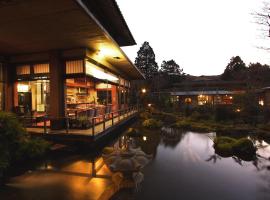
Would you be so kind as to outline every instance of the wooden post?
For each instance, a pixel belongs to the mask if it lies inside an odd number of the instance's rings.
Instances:
[[[64,84],[64,73],[65,69],[64,67],[64,63],[61,58],[60,52],[56,51],[50,53],[50,108],[49,112],[51,119],[51,128],[54,129],[60,129],[64,128],[64,127],[65,119],[64,121],[65,113],[65,105]]]
[[[92,136],[96,135],[95,134],[95,118],[93,116],[92,121]]]
[[[104,131],[106,127],[104,126],[106,125],[105,122],[106,124],[105,119],[105,115],[107,114],[104,114],[103,117],[103,131]]]

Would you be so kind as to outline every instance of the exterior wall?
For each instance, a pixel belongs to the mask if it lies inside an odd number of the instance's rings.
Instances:
[[[264,103],[265,107],[270,108],[270,90],[266,90],[265,92],[265,96]]]

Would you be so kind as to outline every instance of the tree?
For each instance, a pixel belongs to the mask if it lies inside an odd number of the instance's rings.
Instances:
[[[155,60],[155,54],[152,48],[149,44],[149,42],[144,42],[137,54],[137,56],[135,60],[135,64],[141,72],[145,75],[146,79],[151,79],[158,71],[158,66]]]
[[[168,60],[170,61],[164,61],[162,62],[160,71],[165,73],[169,75],[182,75],[183,73],[183,69],[181,69],[179,65],[173,60]]]
[[[250,80],[249,80],[252,85],[257,87],[261,87],[269,85],[270,81],[269,76],[270,78],[270,66],[266,65],[263,65],[257,62],[258,63],[250,63],[248,69],[248,76]]]
[[[235,56],[230,59],[230,61],[226,67],[223,74],[221,76],[222,79],[225,80],[245,80],[247,76],[247,69],[246,65],[243,61],[239,56]]]
[[[260,24],[258,25],[262,28],[258,29],[261,31],[263,39],[270,37],[270,2],[268,1],[263,2],[264,5],[263,5],[261,10],[257,12],[253,13],[255,19],[255,23]],[[268,47],[262,46],[261,49],[270,50],[270,48]]]

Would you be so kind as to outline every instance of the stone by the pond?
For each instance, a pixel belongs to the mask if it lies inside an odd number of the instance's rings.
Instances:
[[[229,157],[234,155],[240,157],[245,160],[250,160],[255,156],[256,152],[256,148],[251,140],[247,138],[236,139],[228,137],[216,137],[214,141],[214,148],[216,153],[221,156],[225,157]]]
[[[108,154],[103,154],[103,158],[105,163],[109,168],[112,172],[121,172],[125,174],[129,173],[137,172],[141,170],[150,160],[153,156],[145,154],[140,148],[135,149],[128,147],[128,148],[123,150],[121,149],[115,149],[112,153]]]

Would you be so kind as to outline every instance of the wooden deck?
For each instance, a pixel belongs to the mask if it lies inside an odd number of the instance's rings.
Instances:
[[[104,136],[108,135],[116,129],[120,127],[136,116],[138,112],[135,110],[133,110],[129,112],[113,118],[107,119],[104,124],[103,122],[95,125],[94,128],[92,127],[89,129],[72,129],[52,130],[48,128],[46,133],[45,134],[44,128],[27,128],[28,133],[29,133],[33,136],[42,136],[46,138],[57,138],[55,139],[63,138],[71,140],[85,140],[85,139],[93,141],[101,139]]]

